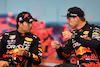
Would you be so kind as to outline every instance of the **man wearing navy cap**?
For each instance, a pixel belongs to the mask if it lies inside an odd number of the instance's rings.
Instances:
[[[73,29],[75,29],[75,30],[71,32],[67,31],[62,32],[62,35],[65,36],[63,37],[68,39],[68,43],[67,41],[65,47],[61,47],[59,42],[57,41],[53,41],[52,40],[51,45],[55,50],[56,48],[57,53],[61,59],[67,60],[67,58],[71,55],[71,51],[74,51],[76,58],[76,64],[72,65],[74,64],[65,63],[67,64],[58,65],[55,67],[79,67],[77,66],[82,67],[100,67],[99,64],[99,56],[97,55],[100,55],[99,49],[100,45],[100,28],[97,26],[88,24],[88,22],[86,22],[84,15],[85,17],[85,15],[83,10],[78,7],[71,7],[73,8],[69,8],[67,12],[67,15],[63,16],[68,18],[67,19],[66,24],[67,22],[69,26]]]
[[[30,13],[26,12],[24,12],[20,13],[17,17],[17,23],[16,27],[17,25],[17,30],[5,33],[0,37],[0,58],[1,56],[0,61],[0,67],[31,67],[32,63],[35,65],[39,65],[41,62],[42,51],[41,47],[41,43],[39,37],[36,37],[38,36],[32,34],[31,32],[30,34],[30,31],[32,27],[32,22],[37,20],[33,18]]]

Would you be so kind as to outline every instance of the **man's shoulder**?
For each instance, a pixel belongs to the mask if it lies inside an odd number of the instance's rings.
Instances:
[[[29,34],[33,37],[32,38],[36,39],[40,39],[38,36],[32,33]]]
[[[38,36],[32,33],[28,33],[27,36],[30,37],[34,38],[38,38]]]
[[[6,32],[2,35],[7,35],[8,36],[12,34],[15,34],[16,31],[15,30],[13,31]]]
[[[98,25],[92,24],[91,25],[94,29],[95,27],[100,29],[100,27]]]

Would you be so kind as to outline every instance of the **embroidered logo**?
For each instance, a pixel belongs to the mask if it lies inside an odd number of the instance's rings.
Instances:
[[[9,39],[15,39],[16,35],[10,35]]]
[[[25,40],[28,41],[33,41],[33,39],[28,37],[26,37]]]

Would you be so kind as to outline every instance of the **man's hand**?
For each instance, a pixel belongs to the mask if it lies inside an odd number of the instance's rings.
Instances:
[[[18,52],[19,56],[26,56],[26,55],[28,52],[23,48],[18,48]]]
[[[63,31],[65,32],[62,32],[63,37],[66,39],[67,37],[67,39],[71,39],[72,35],[72,33],[68,31]]]
[[[57,41],[52,41],[51,44],[52,48],[57,49],[61,48],[60,47],[60,43]]]
[[[0,60],[0,67],[5,67],[9,66],[9,63],[6,61]]]

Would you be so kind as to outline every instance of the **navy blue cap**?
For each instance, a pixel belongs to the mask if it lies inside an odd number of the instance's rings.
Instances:
[[[37,21],[37,19],[33,18],[30,13],[26,12],[21,12],[17,17],[17,22],[20,21],[21,22],[25,21],[29,23],[32,23],[33,21]]]
[[[71,7],[73,8],[69,8],[67,12],[67,15],[63,16],[64,17],[77,17],[75,16],[84,17],[85,16],[83,11],[81,11],[83,10],[78,7]]]

